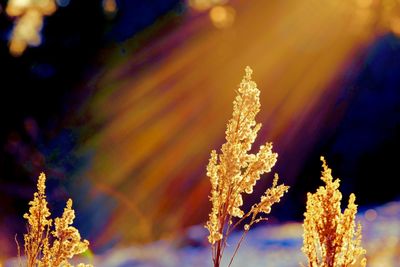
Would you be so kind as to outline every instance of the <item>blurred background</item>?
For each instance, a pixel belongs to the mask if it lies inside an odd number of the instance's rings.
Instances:
[[[253,77],[261,91],[261,110],[257,118],[263,125],[255,145],[271,141],[279,157],[274,169],[291,189],[273,211],[268,224],[286,233],[294,233],[295,242],[276,245],[286,248],[301,247],[299,224],[287,224],[302,221],[307,192],[314,192],[320,184],[321,155],[325,156],[334,176],[341,179],[341,189],[346,203],[351,191],[356,194],[363,220],[371,224],[370,229],[381,229],[377,222],[389,230],[365,235],[387,242],[386,237],[394,237],[389,261],[378,266],[394,266],[400,256],[400,191],[397,186],[400,141],[400,2],[396,0],[231,0],[150,0],[102,0],[12,1],[0,0],[0,254],[0,261],[16,255],[15,232],[20,240],[25,230],[24,213],[36,187],[37,176],[43,170],[47,175],[47,195],[53,215],[60,215],[67,199],[72,197],[77,215],[75,224],[85,238],[89,239],[94,255],[105,255],[131,247],[152,251],[158,242],[172,242],[164,259],[143,266],[174,266],[183,256],[175,251],[190,254],[184,248],[207,250],[206,233],[203,227],[210,209],[208,198],[210,187],[205,171],[210,151],[223,145],[226,124],[231,115],[235,91],[248,64],[254,71]],[[249,208],[271,184],[271,175],[264,175],[253,194],[244,200]],[[138,259],[124,265],[109,263],[103,266],[141,266]],[[178,260],[165,263],[173,253]],[[196,266],[211,264],[207,253],[207,261]],[[253,255],[244,253],[241,260]],[[140,250],[137,258],[147,254]],[[379,218],[379,209],[386,215]]]

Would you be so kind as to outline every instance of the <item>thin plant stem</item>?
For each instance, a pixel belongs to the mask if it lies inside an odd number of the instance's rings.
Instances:
[[[252,210],[251,210],[247,213],[239,220],[231,227],[229,232],[227,232],[227,235],[230,235],[237,226],[241,223],[252,214]]]
[[[15,234],[14,239],[16,243],[17,247],[18,264],[19,267],[22,267],[21,255],[19,242],[18,242],[17,238],[17,234]]]
[[[248,231],[246,229],[242,234],[242,235],[236,247],[233,255],[232,256],[228,265],[228,267],[230,267],[233,261],[235,256],[236,256],[238,249],[239,249],[242,242]]]

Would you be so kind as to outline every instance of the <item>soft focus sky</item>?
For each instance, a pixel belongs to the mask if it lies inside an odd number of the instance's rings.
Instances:
[[[354,192],[360,205],[366,207],[400,199],[400,192],[396,186],[400,128],[400,38],[400,5],[396,0],[274,0],[232,1],[116,0],[116,7],[98,0],[60,0],[54,14],[45,18],[41,45],[29,48],[19,57],[10,55],[8,47],[14,20],[5,14],[6,0],[0,0],[0,204],[0,259],[15,254],[14,234],[24,232],[23,213],[27,211],[27,203],[32,198],[38,174],[44,170],[48,177],[47,190],[50,207],[58,216],[68,197],[73,197],[77,215],[76,224],[84,237],[89,239],[94,252],[100,253],[115,245],[121,246],[173,237],[191,225],[203,224],[207,220],[209,185],[205,170],[210,151],[223,145],[226,122],[230,117],[236,89],[248,64],[254,71],[254,78],[261,92],[261,110],[257,119],[264,124],[255,145],[272,141],[279,157],[273,172],[278,172],[283,182],[291,187],[283,202],[277,205],[271,216],[271,223],[302,219],[307,191],[315,191],[320,184],[320,156],[324,155],[335,176],[341,178],[344,197]],[[258,183],[256,193],[244,201],[255,201],[271,183],[271,175],[267,175]]]

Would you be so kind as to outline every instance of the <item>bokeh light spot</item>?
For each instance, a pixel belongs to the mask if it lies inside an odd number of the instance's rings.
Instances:
[[[65,7],[69,5],[70,1],[71,0],[56,0],[58,6],[63,7]]]
[[[196,10],[201,11],[207,10],[208,9],[212,6],[212,2],[208,0],[189,0],[189,6]]]
[[[116,1],[114,0],[103,0],[103,8],[105,13],[108,14],[112,14],[116,13],[117,9]]]
[[[232,7],[228,6],[214,6],[210,11],[209,15],[212,22],[215,27],[221,29],[230,27],[234,23],[235,17],[235,11]]]
[[[365,212],[365,216],[364,214],[366,220],[371,222],[372,221],[376,220],[377,216],[378,216],[377,212],[373,209],[369,209]]]

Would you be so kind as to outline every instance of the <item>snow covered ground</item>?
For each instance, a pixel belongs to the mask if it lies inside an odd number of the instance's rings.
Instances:
[[[112,250],[102,255],[95,256],[92,263],[97,267],[203,267],[212,266],[211,261],[210,249],[205,240],[207,233],[203,226],[196,226],[187,230],[186,235],[177,240],[169,241],[160,241],[145,245]],[[300,266],[300,263],[307,263],[301,252],[302,240],[302,227],[300,223],[291,223],[270,226],[267,222],[264,226],[253,229],[249,232],[236,257],[232,266],[259,267],[257,266],[284,267]],[[368,267],[400,267],[400,202],[391,202],[379,207],[360,212],[358,218],[363,226],[363,246],[367,249]],[[236,233],[231,236],[231,244],[226,253],[222,266],[226,266],[238,238],[240,238],[240,233]],[[14,261],[10,261],[5,266],[16,266]]]

